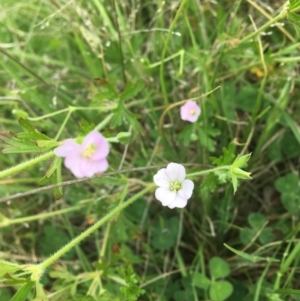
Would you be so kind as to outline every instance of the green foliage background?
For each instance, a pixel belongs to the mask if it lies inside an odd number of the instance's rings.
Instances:
[[[299,15],[300,1],[188,0],[180,1],[118,0],[32,0],[26,1],[2,0],[0,4],[0,148],[5,149],[0,155],[0,171],[38,155],[40,151],[34,140],[50,148],[44,135],[53,139],[61,132],[59,140],[85,134],[112,114],[101,133],[111,138],[122,132],[132,132],[129,144],[113,144],[109,155],[110,171],[136,167],[166,165],[170,162],[185,163],[190,172],[215,165],[230,164],[237,154],[253,153],[246,169],[253,174],[253,180],[241,182],[235,195],[231,184],[214,174],[196,179],[193,196],[184,210],[170,210],[162,206],[152,194],[146,195],[100,229],[49,269],[42,278],[43,287],[34,287],[30,281],[15,299],[11,299],[19,287],[17,282],[6,277],[0,285],[0,300],[85,300],[162,300],[172,301],[211,300],[218,301],[299,300],[299,234],[300,201],[299,168],[300,164]],[[0,258],[14,262],[28,263],[39,262],[79,234],[121,202],[137,193],[147,183],[151,182],[157,168],[97,179],[0,203]],[[51,160],[0,181],[0,198],[73,178],[69,170],[51,172]],[[196,97],[202,112],[196,124],[186,123],[180,119],[178,102]],[[7,146],[9,131],[19,134],[14,146]],[[45,218],[43,214],[67,208],[71,211]],[[63,112],[43,119],[38,117],[59,111]],[[27,223],[17,218],[36,217]],[[16,221],[7,227],[6,218]],[[70,111],[70,107],[80,107],[85,109]],[[34,299],[36,292],[43,291],[38,299]],[[63,123],[69,111],[70,119]]]

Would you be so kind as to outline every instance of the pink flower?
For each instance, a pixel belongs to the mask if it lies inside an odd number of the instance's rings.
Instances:
[[[105,138],[97,131],[93,130],[83,140],[82,144],[79,144],[72,139],[66,139],[61,146],[57,147],[54,152],[57,156],[65,158],[64,164],[77,178],[90,177],[94,176],[96,173],[100,173],[106,171],[108,167],[108,163],[106,158],[109,153],[109,144]]]
[[[161,202],[163,206],[167,206],[172,209],[176,207],[181,208],[185,207],[187,205],[187,201],[191,196],[194,188],[194,184],[190,179],[185,179],[186,173],[184,166],[180,164],[174,163],[169,163],[166,168],[161,169],[154,175],[153,179],[155,183],[158,187],[155,192],[155,197]]]
[[[180,108],[181,119],[187,121],[194,123],[193,122],[197,121],[198,118],[201,112],[201,110],[197,103],[194,101],[189,100]]]

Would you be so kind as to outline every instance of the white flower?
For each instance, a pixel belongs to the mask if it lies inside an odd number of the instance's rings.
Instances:
[[[187,201],[191,196],[194,188],[194,184],[191,180],[185,179],[186,173],[184,166],[180,164],[174,163],[169,163],[167,167],[159,170],[154,176],[153,179],[155,183],[158,187],[155,192],[155,197],[161,202],[163,206],[167,206],[172,209],[176,207],[181,208],[185,207],[187,205]]]

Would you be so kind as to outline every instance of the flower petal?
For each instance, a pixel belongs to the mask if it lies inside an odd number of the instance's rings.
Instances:
[[[90,158],[86,158],[82,157],[80,161],[80,166],[81,174],[82,174],[86,177],[90,177],[94,176],[94,172],[93,167],[94,163]]]
[[[101,159],[103,160],[94,161],[93,164],[93,173],[95,174],[105,172],[108,168],[109,165],[107,160],[105,159]]]
[[[195,122],[198,118],[201,112],[201,110],[197,103],[194,101],[189,100],[181,107],[180,111],[181,119],[187,121],[191,122]]]
[[[65,157],[71,152],[75,149],[79,147],[80,147],[80,145],[76,143],[73,139],[67,139],[65,140],[64,140],[61,146],[57,147],[54,151],[55,155],[61,157]]]
[[[85,149],[91,144],[95,145],[96,147],[96,142],[100,139],[104,137],[98,132],[99,131],[93,130],[86,135],[83,140],[82,145],[84,148]]]
[[[66,167],[67,168],[72,172],[74,176],[78,178],[82,178],[86,176],[84,172],[82,172],[81,165],[81,160],[82,160],[80,152],[75,152],[68,154],[68,155],[65,159],[64,163]]]
[[[171,201],[170,205],[169,203],[168,206],[171,210],[172,209],[176,207],[179,208],[184,208],[187,204],[187,199],[183,198],[181,198],[178,194],[172,203]]]
[[[154,176],[153,179],[155,184],[158,186],[165,188],[169,188],[170,186],[170,182],[166,174],[166,168],[162,168],[164,169],[160,169]]]
[[[110,150],[108,141],[97,131],[95,130],[89,133],[84,139],[82,145],[84,149],[88,148],[91,144],[95,146],[95,151],[93,155],[92,156],[92,160],[98,160],[106,158],[109,153]]]
[[[177,181],[181,182],[184,181],[186,174],[186,172],[184,166],[180,164],[176,163],[169,163],[166,169],[166,174],[169,180],[172,181]]]
[[[108,155],[110,151],[109,143],[108,143],[106,139],[103,138],[103,140],[100,145],[96,145],[96,150],[92,156],[92,160],[96,161],[98,160],[105,159]]]
[[[194,184],[192,180],[187,179],[182,182],[182,184],[181,188],[178,192],[178,194],[181,198],[188,199],[191,197],[194,188]]]
[[[158,187],[155,192],[155,197],[160,201],[161,201],[163,206],[165,206],[173,202],[176,197],[176,192],[174,191],[170,191],[169,189]]]

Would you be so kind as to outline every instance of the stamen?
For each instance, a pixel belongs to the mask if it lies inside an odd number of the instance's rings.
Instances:
[[[170,185],[170,191],[176,191],[176,193],[179,189],[180,191],[181,185],[181,183],[176,181],[174,183],[173,181]]]
[[[94,145],[92,144],[90,144],[82,153],[82,157],[85,157],[91,159],[91,158],[94,153],[96,149]]]

